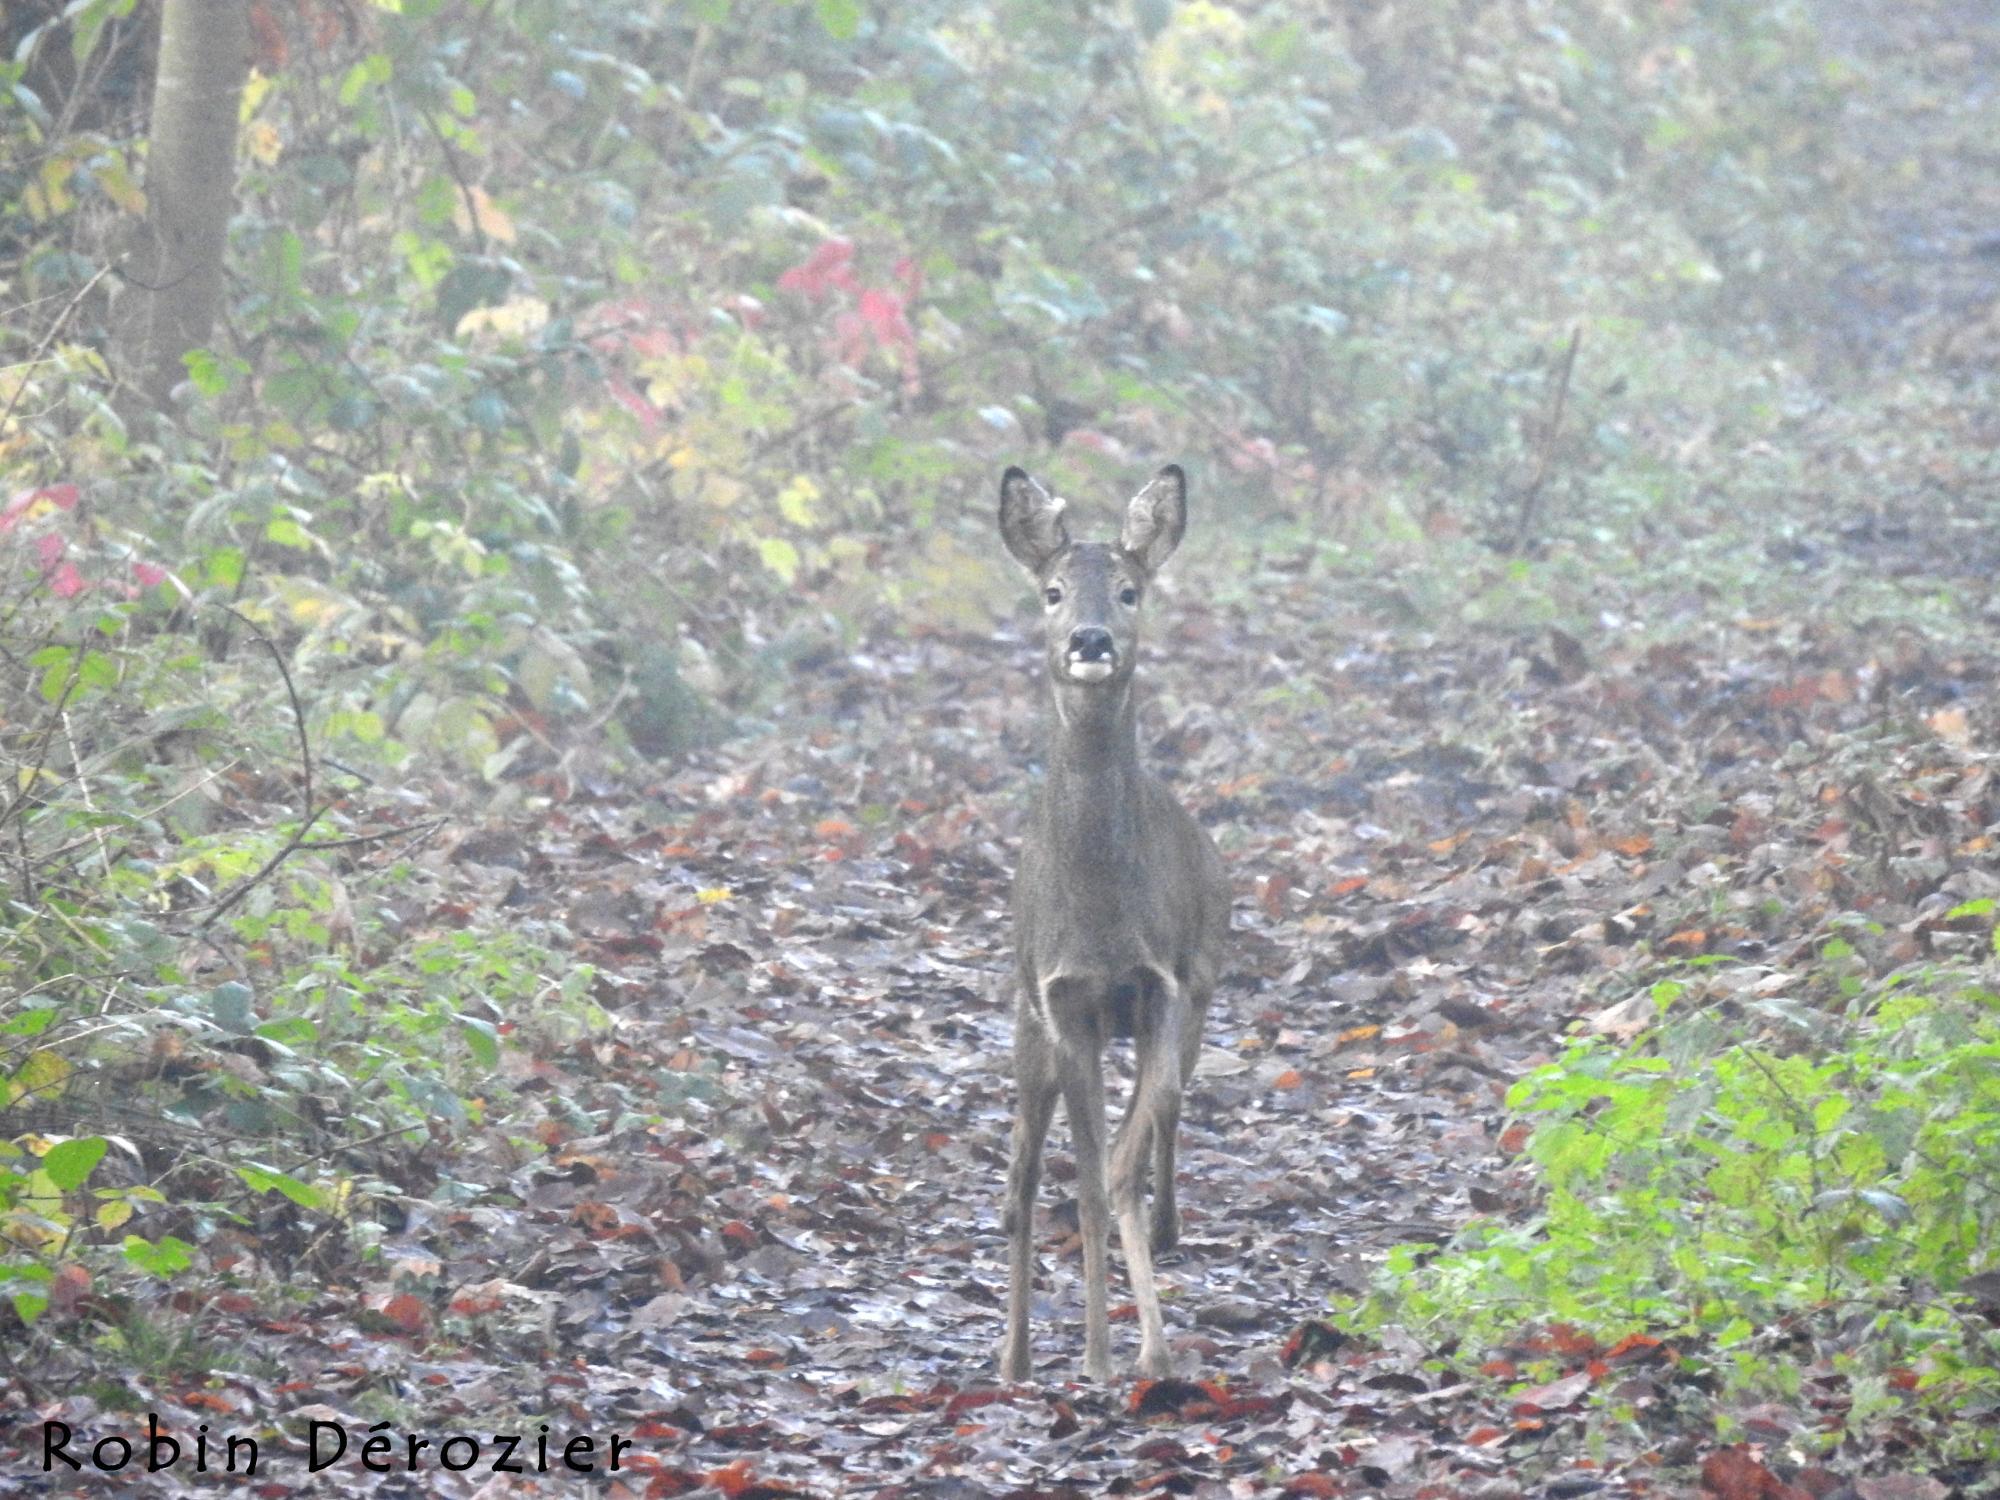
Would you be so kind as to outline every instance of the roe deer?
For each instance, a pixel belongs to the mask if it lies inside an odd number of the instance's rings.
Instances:
[[[1028,1314],[1034,1263],[1032,1221],[1044,1140],[1057,1097],[1064,1099],[1075,1151],[1084,1266],[1086,1375],[1101,1382],[1111,1378],[1106,1304],[1108,1209],[1115,1212],[1141,1329],[1140,1372],[1158,1377],[1171,1369],[1153,1273],[1153,1252],[1176,1244],[1175,1149],[1183,1090],[1197,1059],[1229,920],[1229,886],[1215,845],[1164,784],[1140,769],[1133,692],[1141,608],[1154,575],[1179,544],[1187,521],[1183,471],[1169,465],[1131,499],[1117,543],[1072,543],[1060,501],[1018,467],[1002,478],[998,522],[1007,549],[1036,578],[1043,600],[1051,743],[1046,773],[1022,848],[1011,896],[1018,981],[1014,1047],[1017,1096],[1005,1213],[1010,1261],[1008,1324],[999,1364],[1003,1379],[1025,1380],[1030,1372]],[[1103,1054],[1109,1037],[1133,1037],[1137,1080],[1111,1150],[1107,1180]],[[1154,1193],[1149,1233],[1141,1213],[1150,1164]]]

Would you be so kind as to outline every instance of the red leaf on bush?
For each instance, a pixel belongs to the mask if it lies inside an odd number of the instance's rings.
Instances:
[[[45,504],[59,510],[67,511],[73,509],[81,497],[77,484],[66,482],[56,485],[42,487],[17,493],[0,512],[0,532],[11,530],[39,506]]]
[[[907,320],[903,299],[893,291],[880,288],[869,288],[861,292],[858,304],[859,315],[880,347],[899,348],[914,344],[914,335]]]
[[[70,598],[82,592],[89,585],[72,562],[65,561],[53,570],[48,579],[50,589],[58,598]]]
[[[814,298],[820,298],[833,288],[852,290],[857,286],[851,263],[855,247],[851,240],[835,237],[822,242],[805,261],[781,274],[776,285],[782,290],[797,291]]]

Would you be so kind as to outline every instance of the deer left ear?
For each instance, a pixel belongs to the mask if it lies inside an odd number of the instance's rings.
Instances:
[[[1119,545],[1149,572],[1156,572],[1177,549],[1186,527],[1186,478],[1179,465],[1167,465],[1130,500],[1127,509]]]

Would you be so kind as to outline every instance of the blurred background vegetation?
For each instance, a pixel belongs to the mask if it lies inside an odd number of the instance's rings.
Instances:
[[[154,8],[45,0],[8,12],[5,206],[10,483],[87,488],[96,578],[145,561],[170,573],[128,612],[143,620],[216,597],[248,604],[290,639],[330,753],[439,754],[494,780],[535,742],[495,727],[524,711],[555,735],[606,725],[644,754],[669,754],[769,707],[783,664],[881,619],[978,629],[1010,594],[983,561],[981,477],[1003,456],[1037,455],[1061,482],[1105,481],[1179,454],[1234,522],[1288,524],[1399,560],[1474,541],[1517,555],[1587,543],[1591,564],[1706,533],[1717,513],[1800,487],[1799,454],[1761,449],[1831,397],[1868,320],[1839,314],[1856,177],[1870,170],[1828,126],[1856,81],[1827,55],[1800,4],[1337,5],[931,6],[531,3],[257,5],[223,324],[159,419],[118,398],[102,357],[120,277],[99,275],[144,198],[140,153]]]

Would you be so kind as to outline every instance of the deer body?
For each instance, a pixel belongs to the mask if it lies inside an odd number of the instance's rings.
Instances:
[[[1028,1305],[1033,1273],[1032,1215],[1044,1141],[1057,1098],[1063,1099],[1074,1139],[1084,1256],[1086,1373],[1102,1381],[1110,1375],[1106,1285],[1109,1221],[1115,1216],[1141,1326],[1140,1370],[1158,1376],[1171,1368],[1152,1269],[1152,1251],[1172,1247],[1178,1235],[1173,1162],[1182,1092],[1196,1060],[1229,920],[1228,883],[1213,843],[1167,788],[1140,767],[1132,687],[1143,593],[1185,529],[1185,481],[1169,467],[1132,500],[1118,544],[1073,544],[1058,500],[1013,468],[1002,482],[1001,530],[1008,547],[1043,587],[1048,664],[1045,703],[1052,731],[1047,777],[1036,802],[1012,887],[1017,979],[1015,1058],[1017,1100],[1005,1219],[1010,1245],[1008,1327],[1000,1358],[1003,1377],[1024,1380],[1029,1372]],[[1106,1158],[1102,1052],[1112,1036],[1134,1040],[1137,1077],[1130,1103]],[[1155,1186],[1150,1221],[1143,1211],[1149,1169]]]

